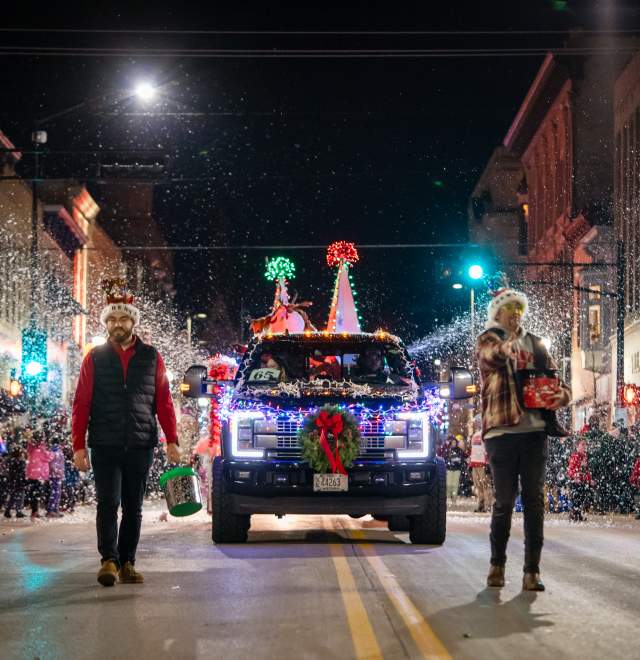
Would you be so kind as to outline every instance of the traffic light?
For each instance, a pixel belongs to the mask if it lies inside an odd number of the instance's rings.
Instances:
[[[34,385],[46,381],[47,377],[47,333],[34,327],[28,327],[22,331],[22,352],[21,381],[26,384]]]
[[[484,275],[484,269],[481,264],[476,263],[472,263],[474,264],[469,265],[467,272],[469,278],[473,280],[480,280]]]

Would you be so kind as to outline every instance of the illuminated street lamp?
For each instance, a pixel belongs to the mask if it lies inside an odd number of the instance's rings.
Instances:
[[[135,87],[134,91],[135,95],[142,101],[146,103],[152,101],[155,97],[157,93],[156,87],[147,81],[140,81]]]

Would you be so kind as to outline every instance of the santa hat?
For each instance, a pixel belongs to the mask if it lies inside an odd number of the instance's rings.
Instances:
[[[528,300],[525,294],[510,288],[503,288],[491,294],[494,295],[488,306],[487,313],[487,328],[496,324],[496,317],[500,308],[509,303],[520,303],[523,307],[523,316],[527,313],[528,307]]]
[[[102,281],[102,288],[106,292],[107,304],[103,309],[100,318],[101,323],[106,326],[107,317],[111,314],[124,314],[128,316],[132,319],[134,327],[139,324],[139,310],[133,305],[134,297],[127,290],[126,282],[122,279],[110,279]]]

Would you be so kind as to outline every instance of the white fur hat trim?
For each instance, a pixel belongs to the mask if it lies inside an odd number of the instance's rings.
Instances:
[[[100,319],[101,323],[106,327],[106,323],[107,317],[111,314],[127,314],[132,320],[135,327],[139,322],[139,312],[137,308],[131,304],[121,303],[108,303],[102,311]]]

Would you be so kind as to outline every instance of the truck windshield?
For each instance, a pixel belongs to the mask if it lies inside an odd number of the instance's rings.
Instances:
[[[335,381],[347,380],[356,383],[369,384],[412,385],[412,380],[404,351],[399,345],[380,342],[360,342],[356,343],[300,341],[296,342],[284,340],[265,342],[256,347],[247,370],[246,382],[256,385],[263,383],[324,380]]]

